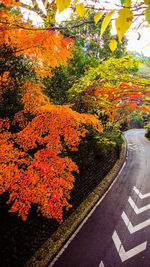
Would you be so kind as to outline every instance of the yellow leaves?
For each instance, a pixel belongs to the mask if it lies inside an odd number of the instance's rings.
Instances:
[[[145,17],[146,21],[150,24],[150,6],[146,8],[148,9],[145,10]]]
[[[36,2],[35,0],[32,1],[34,7],[35,7],[37,3]]]
[[[73,3],[74,6],[77,4],[78,0],[74,0]]]
[[[130,7],[132,3],[132,1],[131,0],[127,0],[124,5],[126,7]]]
[[[121,5],[125,5],[123,4],[128,0],[119,0],[121,1]]]
[[[101,30],[100,38],[102,36],[110,21],[113,14],[114,14],[115,10],[111,10],[105,17],[102,23]]]
[[[100,19],[104,13],[105,12],[98,12],[100,13],[96,13],[94,16],[94,19],[96,25]]]
[[[144,2],[146,5],[150,5],[150,0],[144,0]]]
[[[71,0],[56,0],[56,5],[59,12],[60,13],[64,10],[70,6],[71,2]]]
[[[116,50],[117,46],[117,41],[113,39],[114,40],[110,40],[109,46],[112,52],[114,52]]]
[[[83,3],[80,3],[76,5],[76,11],[78,15],[78,16],[83,17],[85,12],[85,7]]]
[[[130,27],[131,24],[133,20],[133,12],[128,8],[123,8],[118,11],[119,17],[115,20],[116,30],[117,28],[117,32],[119,39],[119,41],[120,43],[123,36],[127,31]]]
[[[48,2],[48,0],[46,0],[44,5],[46,9]]]

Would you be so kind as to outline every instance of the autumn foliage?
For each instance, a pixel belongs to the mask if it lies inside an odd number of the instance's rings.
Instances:
[[[8,203],[13,203],[10,212],[17,212],[25,221],[32,203],[36,204],[39,211],[48,218],[54,218],[61,223],[64,208],[69,209],[71,206],[68,201],[70,198],[70,192],[73,187],[74,177],[72,172],[78,172],[78,166],[64,153],[67,149],[72,150],[76,150],[81,140],[87,133],[87,126],[90,125],[100,132],[102,129],[98,120],[93,115],[80,114],[72,110],[70,106],[54,106],[42,92],[44,86],[38,81],[37,83],[33,78],[24,80],[17,79],[12,75],[7,67],[12,55],[18,57],[25,54],[25,59],[32,64],[30,71],[35,73],[39,77],[46,75],[51,75],[51,69],[61,64],[66,64],[67,58],[71,57],[72,42],[69,38],[65,39],[60,33],[53,31],[30,30],[20,29],[13,29],[13,24],[17,20],[20,24],[20,19],[6,10],[1,12],[1,18],[7,22],[11,22],[11,26],[6,23],[1,23],[0,39],[1,53],[1,64],[2,66],[0,80],[0,99],[2,105],[9,98],[15,87],[19,88],[15,96],[19,99],[20,105],[17,111],[7,116],[3,115],[0,120],[0,193],[9,192],[9,199]],[[2,1],[8,7],[12,1]],[[25,27],[30,27],[26,23]],[[23,21],[22,26],[24,27]]]
[[[96,118],[91,115],[82,115],[74,111],[68,106],[56,106],[50,103],[47,98],[40,90],[40,84],[32,84],[28,80],[22,87],[22,102],[24,105],[24,109],[16,113],[12,121],[10,118],[3,118],[0,122],[0,133],[1,137],[0,148],[1,152],[0,159],[1,164],[0,171],[0,193],[7,191],[10,193],[9,203],[13,201],[11,212],[18,211],[18,214],[25,220],[32,203],[36,203],[42,214],[49,218],[55,218],[59,221],[62,221],[62,213],[64,206],[67,210],[71,206],[68,202],[69,197],[69,193],[73,186],[74,177],[72,172],[78,172],[78,167],[72,160],[63,154],[66,149],[76,150],[80,142],[82,137],[85,137],[87,130],[85,125],[91,125],[100,132],[101,130],[100,125]],[[19,129],[17,132],[12,133],[11,128]],[[29,119],[29,113],[32,119]]]
[[[32,62],[32,66],[36,73],[42,79],[44,76],[51,75],[51,68],[55,68],[61,64],[66,65],[67,63],[67,59],[72,57],[71,50],[73,47],[73,40],[69,38],[64,38],[61,33],[56,31],[50,30],[44,30],[36,28],[30,23],[24,22],[23,19],[18,16],[14,13],[10,13],[9,9],[7,10],[1,10],[0,13],[1,20],[0,21],[0,38],[1,50],[0,54],[2,56],[7,46],[16,56],[25,54],[28,60]],[[6,1],[2,1],[8,8],[12,2],[14,7],[19,5],[19,3],[15,1]],[[10,55],[8,53],[7,57]]]
[[[31,23],[24,22],[23,18],[19,17],[11,8],[11,4],[18,7],[18,2],[14,1],[2,0],[3,7],[0,11],[0,62],[1,66],[0,75],[0,110],[1,114],[0,123],[0,193],[9,192],[9,199],[8,203],[13,203],[9,212],[17,212],[25,221],[32,204],[36,204],[39,211],[48,218],[55,218],[57,221],[62,222],[64,209],[68,210],[71,206],[69,202],[70,196],[70,192],[73,187],[74,177],[74,172],[79,172],[78,167],[72,159],[67,156],[67,151],[73,151],[77,150],[82,138],[86,136],[89,126],[101,133],[102,127],[100,122],[95,115],[80,113],[73,110],[70,105],[57,106],[51,103],[49,99],[43,92],[44,86],[40,83],[40,79],[48,75],[51,76],[51,69],[63,64],[67,64],[67,59],[72,57],[73,41],[69,38],[64,38],[59,32],[52,30],[44,30],[33,27]],[[142,100],[144,95],[140,94],[139,88],[137,83],[131,86],[127,83],[119,82],[119,85],[110,86],[101,74],[100,81],[93,82],[89,74],[90,83],[85,80],[83,84],[84,90],[81,90],[84,98],[84,105],[87,106],[87,111],[92,113],[90,109],[99,110],[105,112],[114,118],[119,106],[124,106],[131,102],[130,106],[137,105],[137,101]],[[19,77],[20,70],[17,69],[19,63],[15,63],[17,71],[14,76],[13,62],[21,62],[22,65],[26,64],[30,74],[25,77],[24,73]],[[131,88],[135,93],[128,93]],[[16,57],[18,61],[14,61]]]
[[[94,114],[98,113],[103,116],[104,113],[107,116],[108,120],[113,122],[121,120],[124,115],[134,110],[145,111],[149,111],[143,104],[147,95],[149,95],[147,81],[138,77],[139,76],[133,76],[132,68],[133,70],[136,66],[137,62],[132,59],[130,55],[119,59],[111,58],[102,63],[96,68],[91,68],[88,73],[77,82],[72,87],[69,91],[70,95],[70,101],[74,102],[76,110],[80,110],[93,113]]]
[[[86,92],[85,93],[85,105],[87,109],[91,109],[94,111],[99,110],[99,114],[101,112],[107,114],[109,120],[117,120],[121,119],[121,113],[130,112],[136,110],[146,111],[148,109],[147,108],[141,105],[144,101],[144,97],[149,93],[145,92],[140,92],[146,88],[143,86],[139,86],[135,83],[134,79],[131,85],[121,82],[119,86],[105,87],[104,85],[96,87],[97,88],[91,87],[87,88]]]
[[[31,206],[31,203],[36,203],[41,213],[49,218],[55,218],[60,221],[62,220],[62,211],[65,206],[67,209],[71,206],[68,202],[69,196],[69,192],[73,187],[74,178],[72,174],[73,171],[78,172],[78,167],[71,159],[62,155],[63,151],[65,151],[64,145],[71,150],[75,150],[80,142],[81,138],[84,137],[87,131],[84,127],[81,127],[82,123],[90,124],[89,123],[95,124],[89,116],[81,116],[67,107],[57,107],[50,104],[38,115],[21,131],[12,135],[9,131],[9,123],[5,120],[1,121],[1,141],[0,145],[2,153],[0,157],[1,167],[0,171],[1,179],[0,189],[1,187],[1,193],[6,191],[10,191],[10,201],[14,202],[10,211],[18,211],[19,215],[25,220],[28,212],[28,211]]]

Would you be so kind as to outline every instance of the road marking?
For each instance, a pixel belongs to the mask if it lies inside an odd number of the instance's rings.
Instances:
[[[48,266],[48,267],[52,267],[58,259],[63,253],[67,247],[68,247],[71,242],[75,237],[83,226],[94,212],[99,205],[103,200],[108,193],[111,189],[117,180],[124,167],[126,164],[126,162],[124,162],[119,172],[116,176],[113,181],[110,185],[108,189],[106,191],[94,206],[92,209],[83,220],[79,225],[75,231],[68,240],[58,253],[56,255],[52,261]]]
[[[136,255],[145,250],[147,245],[147,241],[146,241],[143,243],[135,247],[128,251],[125,251],[125,250],[122,244],[116,231],[114,231],[112,238],[114,242],[116,248],[122,261],[123,262],[132,257]]]
[[[132,147],[128,149],[130,150],[128,151],[134,151],[139,149],[136,147]]]
[[[139,150],[138,149],[138,147],[136,146],[129,146],[128,150],[131,151]]]
[[[136,146],[137,148],[137,144],[130,144],[127,146],[135,148]]]
[[[147,205],[140,208],[137,207],[135,203],[131,197],[129,197],[128,201],[131,206],[134,210],[136,214],[139,214],[149,209],[150,209],[150,204]]]
[[[149,197],[150,197],[150,193],[144,194],[144,195],[140,193],[140,192],[134,185],[133,189],[141,199],[143,199]]]
[[[78,233],[83,226],[94,212],[99,205],[111,189],[115,183],[117,181],[118,177],[122,171],[126,163],[125,161],[119,172],[109,187],[103,195],[94,206],[92,209],[87,215],[84,219],[79,225],[75,231],[68,240],[58,253],[54,258],[50,264],[49,263],[48,267],[52,267],[58,259],[63,253],[65,250],[69,245],[74,238]]]
[[[105,267],[103,263],[103,262],[102,260],[99,266],[100,267]]]
[[[130,233],[131,234],[136,232],[150,225],[150,219],[147,220],[135,226],[134,227],[128,218],[125,212],[123,211],[122,215],[121,216],[128,229]]]

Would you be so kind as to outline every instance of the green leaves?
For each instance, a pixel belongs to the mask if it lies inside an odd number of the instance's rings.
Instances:
[[[114,14],[115,10],[116,9],[112,10],[108,13],[107,14],[104,19],[102,23],[101,30],[100,38],[102,36],[109,23],[111,19],[113,14]]]
[[[116,30],[117,28],[117,33],[119,38],[119,42],[121,42],[123,36],[127,31],[130,27],[131,23],[132,25],[133,17],[133,12],[128,8],[123,8],[118,11],[119,17],[115,20]]]
[[[121,5],[125,7],[130,7],[131,6],[132,0],[121,0]]]
[[[121,0],[121,5],[125,5],[123,4],[128,0]]]

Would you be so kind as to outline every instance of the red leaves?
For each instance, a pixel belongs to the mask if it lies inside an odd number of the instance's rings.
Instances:
[[[3,131],[1,135],[0,149],[2,151],[0,158],[0,192],[2,193],[6,191],[10,191],[10,202],[13,202],[10,212],[16,212],[25,220],[32,203],[37,204],[38,210],[45,216],[49,218],[54,218],[62,223],[62,214],[64,208],[69,209],[71,206],[68,201],[70,198],[70,191],[73,187],[74,176],[72,172],[78,172],[78,167],[70,158],[62,156],[67,146],[71,150],[76,150],[81,140],[87,133],[86,125],[91,125],[97,130],[101,131],[101,127],[98,120],[93,115],[80,114],[74,111],[68,106],[56,106],[50,103],[47,98],[41,93],[39,84],[35,85],[28,82],[22,88],[22,99],[25,109],[15,114],[12,124],[15,125],[18,123],[22,130],[15,134],[5,131],[9,125],[7,120],[0,121],[1,128]],[[27,121],[26,113],[30,113],[34,117],[31,121]]]
[[[78,172],[78,167],[69,157],[63,156],[66,149],[76,150],[81,140],[87,134],[87,125],[92,125],[96,130],[101,131],[102,129],[98,120],[93,115],[80,114],[74,111],[68,106],[56,106],[50,103],[48,98],[42,92],[43,86],[39,83],[35,84],[27,80],[19,89],[18,97],[24,108],[10,118],[0,119],[0,193],[8,191],[10,195],[9,202],[13,202],[10,212],[17,212],[25,221],[32,203],[36,204],[39,211],[45,216],[49,218],[54,218],[62,223],[62,215],[64,208],[68,209],[72,206],[68,202],[70,198],[70,191],[73,187],[74,176],[71,172]],[[51,69],[62,64],[67,64],[67,59],[72,57],[70,49],[73,49],[73,41],[69,38],[64,38],[60,33],[49,30],[44,31],[35,29],[31,24],[24,23],[22,19],[16,15],[8,11],[0,10],[1,21],[0,25],[1,29],[0,33],[1,61],[3,61],[4,47],[8,48],[13,55],[24,55],[31,62],[33,67],[31,71],[35,70],[37,75],[41,77],[51,74]],[[0,79],[0,100],[4,103],[3,94],[5,89],[13,90],[15,85],[12,77],[9,77],[9,72],[2,72]],[[9,7],[12,4],[16,5],[16,1],[1,1]],[[19,25],[23,28],[18,29]],[[12,131],[15,127],[15,133]]]
[[[12,5],[18,6],[19,5],[18,1],[12,0],[1,0],[1,1],[6,7],[10,7]]]
[[[100,86],[90,87],[86,90],[85,94],[85,98],[86,98],[85,104],[88,108],[92,108],[104,112],[108,115],[110,120],[113,120],[120,116],[120,108],[124,107],[128,112],[132,110],[147,110],[140,104],[145,101],[144,100],[147,93],[143,84],[143,86],[139,85],[134,81],[127,83],[120,82],[120,86],[107,87],[105,86]]]
[[[68,58],[72,58],[71,50],[73,49],[73,40],[69,38],[64,38],[62,34],[58,32],[51,30],[43,30],[33,27],[33,25],[24,21],[24,19],[7,10],[1,10],[0,13],[1,20],[0,25],[0,38],[1,52],[4,47],[9,47],[13,52],[17,56],[25,54],[32,63],[32,67],[36,72],[37,75],[42,78],[47,75],[51,76],[51,68],[57,67],[61,64],[66,65]],[[4,0],[2,1],[8,8],[11,4],[16,6],[18,2],[9,0],[9,1]]]
[[[71,170],[78,171],[77,166],[68,158],[61,158],[57,156],[52,152],[51,152],[46,149],[42,149],[36,153],[35,157],[28,166],[28,170],[23,172],[15,168],[15,171],[11,170],[12,177],[10,199],[11,201],[14,200],[14,203],[10,211],[11,212],[18,211],[19,216],[20,216],[25,220],[32,202],[38,205],[38,209],[42,212],[42,214],[49,218],[54,218],[61,222],[62,220],[62,214],[64,206],[67,210],[71,206],[68,202],[69,197],[68,190],[70,191],[73,186],[73,182],[74,178],[71,173]]]
[[[44,76],[51,75],[51,68],[57,67],[61,64],[67,65],[67,59],[72,57],[70,51],[73,47],[73,41],[70,39],[65,40],[61,34],[51,30],[43,31],[38,31],[36,28],[36,31],[32,30],[26,30],[24,29],[18,30],[18,28],[9,28],[0,32],[0,44],[4,44],[12,49],[17,56],[20,55],[25,54],[29,57],[27,58],[34,63],[32,66],[35,71],[36,71],[37,75],[43,78]],[[30,24],[29,27],[34,28]]]

